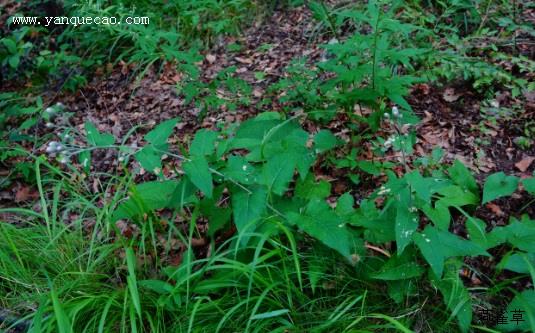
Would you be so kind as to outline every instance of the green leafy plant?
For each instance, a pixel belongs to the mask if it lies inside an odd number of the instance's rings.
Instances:
[[[27,27],[24,27],[13,32],[11,36],[0,38],[0,69],[3,71],[7,71],[11,79],[21,63],[29,54],[33,47],[32,43],[24,41],[24,36],[31,30]]]
[[[325,50],[325,59],[316,65],[318,69],[314,71],[306,70],[296,78],[293,67],[289,73],[291,78],[278,84],[279,89],[293,90],[292,95],[284,97],[288,100],[297,101],[292,97],[296,95],[304,105],[305,111],[310,113],[311,117],[330,119],[339,109],[352,118],[369,123],[373,128],[377,128],[378,120],[382,115],[387,102],[395,103],[409,112],[411,108],[404,98],[410,85],[418,80],[414,77],[402,74],[400,69],[401,65],[410,68],[412,59],[423,51],[415,48],[403,48],[402,44],[417,27],[396,20],[394,15],[399,4],[395,4],[385,11],[380,2],[370,1],[365,11],[350,9],[338,13],[342,22],[349,20],[355,25],[356,32],[344,40],[333,39],[330,43],[322,46]],[[364,116],[363,107],[371,108],[372,115]]]
[[[201,81],[198,71],[189,70],[185,79],[177,84],[178,92],[185,96],[185,103],[191,103],[194,101],[195,106],[201,109],[201,117],[211,111],[215,111],[222,107],[225,107],[234,112],[240,106],[246,106],[250,104],[252,89],[250,85],[244,80],[235,76],[236,67],[232,66],[219,71],[215,77],[208,82]]]
[[[446,306],[457,320],[462,331],[468,331],[472,320],[471,296],[457,275],[465,257],[491,256],[488,250],[508,243],[529,255],[533,250],[529,242],[533,221],[527,219],[488,231],[485,221],[470,215],[476,206],[510,194],[517,190],[518,178],[497,173],[488,177],[482,192],[470,171],[458,161],[448,168],[436,168],[428,175],[408,168],[402,177],[386,169],[388,181],[357,207],[351,192],[338,197],[333,209],[326,201],[331,193],[330,183],[316,180],[309,171],[318,154],[323,154],[337,146],[337,139],[325,129],[314,135],[313,146],[306,145],[311,135],[301,128],[296,118],[285,119],[278,113],[263,113],[224,133],[202,130],[196,133],[187,154],[180,154],[166,143],[178,120],[165,121],[144,136],[149,145],[135,149],[117,147],[127,162],[131,155],[147,170],[161,176],[163,154],[180,159],[183,172],[182,178],[154,181],[134,186],[128,199],[120,203],[113,214],[113,220],[127,219],[135,222],[144,230],[161,228],[154,212],[158,210],[169,209],[188,218],[192,226],[201,217],[209,220],[208,234],[212,236],[234,225],[238,231],[235,247],[239,249],[257,245],[256,234],[273,236],[280,233],[300,239],[299,230],[316,240],[315,247],[319,250],[331,248],[345,258],[347,264],[359,266],[364,279],[384,281],[393,300],[400,303],[404,297],[399,286],[419,280],[427,270],[429,284],[441,290]],[[92,125],[86,124],[88,148],[80,147],[75,152],[113,146],[115,139],[111,135],[98,133]],[[453,214],[464,215],[468,238],[464,238],[449,231]],[[363,259],[370,244],[387,258]],[[517,256],[501,265],[525,273],[527,268],[519,267]],[[201,237],[191,226],[189,237]],[[532,192],[530,179],[522,183]],[[392,253],[383,249],[395,243]],[[393,111],[392,117],[399,117],[399,111]],[[64,153],[74,148],[66,146]],[[296,184],[292,192],[290,183]]]

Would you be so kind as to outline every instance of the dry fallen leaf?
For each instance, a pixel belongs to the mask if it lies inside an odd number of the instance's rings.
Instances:
[[[35,199],[39,196],[37,192],[36,191],[32,191],[30,187],[25,186],[21,186],[17,191],[15,195],[15,202],[17,203],[26,201],[30,199]]]
[[[234,59],[239,62],[243,64],[252,64],[253,62],[253,60],[249,58],[237,57],[234,58]]]
[[[206,57],[206,61],[207,59],[208,63],[213,64],[216,60],[216,56],[211,54],[207,54]]]
[[[491,203],[489,203],[485,206],[489,209],[496,215],[499,216],[503,216],[504,214],[500,207],[498,205]]]
[[[529,156],[522,159],[522,160],[516,163],[515,162],[515,167],[521,171],[522,172],[524,172],[529,168],[533,161],[535,161],[535,157]]]
[[[454,102],[459,99],[460,95],[461,94],[455,94],[455,92],[453,88],[446,88],[443,94],[443,99],[447,102]]]
[[[260,89],[256,88],[253,91],[253,95],[258,98],[262,97],[263,95],[262,91]]]

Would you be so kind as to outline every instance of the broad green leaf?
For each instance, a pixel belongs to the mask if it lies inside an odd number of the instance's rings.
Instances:
[[[88,173],[90,172],[91,160],[91,152],[86,150],[84,151],[83,151],[78,155],[78,159],[80,164],[85,172]]]
[[[226,177],[242,184],[250,185],[255,183],[258,181],[258,177],[256,168],[251,164],[243,157],[238,155],[231,155],[228,159],[227,165],[223,172]]]
[[[397,207],[392,204],[390,206],[386,207],[380,212],[375,206],[374,202],[366,199],[361,202],[360,206],[350,218],[350,221],[352,225],[365,229],[364,234],[364,239],[372,243],[381,243],[393,241],[396,239],[395,228],[395,223],[397,211]],[[393,202],[391,199],[389,202]]]
[[[431,200],[432,190],[433,186],[435,182],[433,178],[426,178],[422,177],[418,171],[414,171],[405,175],[405,180],[406,178],[408,184],[413,188],[418,196],[425,202],[429,204]]]
[[[498,265],[499,269],[504,269],[518,273],[524,274],[531,273],[531,269],[535,266],[535,253],[522,253],[518,252],[506,256],[502,259]]]
[[[16,69],[18,66],[20,62],[20,56],[18,54],[14,54],[16,55],[13,55],[8,58],[8,62],[10,66],[14,69]]]
[[[292,161],[295,165],[300,175],[300,179],[305,179],[309,171],[309,169],[315,160],[315,155],[311,149],[307,148],[308,133],[300,128],[296,127],[287,130],[289,131],[282,137],[283,132],[277,130],[276,134],[271,136],[271,139],[263,144],[260,149],[262,153],[263,160],[269,160],[279,155],[286,155],[289,161]],[[251,153],[246,157],[251,158],[255,154]]]
[[[231,220],[232,210],[228,208],[221,208],[212,206],[213,209],[210,215],[206,216],[209,218],[209,222],[207,234],[209,237],[213,237],[218,231],[224,228],[229,224]]]
[[[306,233],[315,238],[327,246],[337,251],[349,260],[353,250],[357,241],[345,224],[343,219],[337,216],[333,210],[324,201],[314,200],[307,205],[305,212],[300,214],[293,212],[287,214],[289,222],[297,226]]]
[[[0,41],[7,49],[9,53],[13,54],[17,53],[17,46],[16,42],[12,39],[8,38],[2,38]]]
[[[295,195],[301,198],[306,199],[323,199],[327,198],[330,194],[331,190],[331,184],[324,180],[320,180],[319,182],[315,182],[314,175],[310,174],[304,180],[298,179],[295,189]]]
[[[500,197],[511,195],[517,189],[518,183],[518,178],[514,176],[506,176],[503,172],[499,172],[489,176],[486,180],[484,185],[483,192],[483,199],[482,203],[484,204]]]
[[[334,148],[338,145],[339,141],[337,137],[333,135],[331,131],[327,130],[320,130],[314,137],[314,147],[316,151],[316,152],[321,153],[325,152]]]
[[[377,176],[381,174],[381,165],[379,162],[375,162],[364,160],[357,162],[357,166],[363,171],[372,175]]]
[[[288,188],[288,186],[293,177],[296,161],[293,160],[289,154],[283,154],[272,157],[265,163],[262,169],[262,183],[268,187],[269,192],[272,192],[278,195],[282,195]]]
[[[187,177],[183,177],[179,182],[172,193],[168,203],[169,208],[173,208],[177,210],[181,210],[184,206],[189,203],[195,202],[199,199],[196,196],[196,187]]]
[[[448,208],[438,201],[435,205],[435,208],[433,208],[429,205],[423,205],[422,210],[425,214],[439,229],[447,231],[449,227],[451,219],[451,215]]]
[[[27,119],[19,126],[18,130],[25,130],[30,128],[34,126],[38,122],[38,118],[36,117],[32,117]]]
[[[245,229],[250,232],[254,231],[256,229],[250,227],[246,228],[249,224],[257,222],[264,214],[266,210],[267,198],[267,192],[264,187],[257,186],[250,189],[250,194],[243,189],[237,188],[232,193],[231,197],[234,220],[236,227],[240,232],[244,231]]]
[[[218,133],[204,129],[200,129],[202,130],[197,131],[193,140],[190,147],[190,155],[198,155],[203,156],[210,155],[214,152],[215,148],[214,144],[216,139],[217,139]]]
[[[488,233],[487,234],[487,244],[489,248],[492,248],[507,242],[508,233],[506,228],[504,227],[495,227]]]
[[[410,279],[404,279],[400,280],[386,280],[388,288],[388,293],[389,297],[393,299],[397,304],[401,304],[405,299],[407,299],[416,293],[415,286],[417,285]]]
[[[305,179],[305,178],[308,174],[310,168],[313,164],[315,161],[315,154],[310,151],[309,149],[304,148],[302,149],[296,149],[295,153],[296,165],[297,170],[301,179]]]
[[[355,209],[354,208],[354,204],[355,204],[353,196],[348,192],[347,192],[338,198],[337,203],[335,210],[337,215],[342,216],[348,216],[353,213],[354,213]]]
[[[412,200],[410,200],[411,193],[409,188],[405,188],[399,192],[399,198],[396,202],[396,217],[395,226],[396,240],[398,252],[400,255],[408,244],[412,241],[412,237],[418,226],[419,221],[417,212],[411,204]]]
[[[401,259],[396,255],[388,260],[378,273],[372,275],[372,278],[383,280],[397,280],[410,279],[422,275],[424,271],[422,267],[415,262]]]
[[[445,207],[455,206],[460,207],[467,205],[474,205],[479,203],[479,197],[473,193],[467,190],[464,190],[460,187],[455,185],[451,185],[443,188],[438,189],[437,192],[438,193],[444,196],[444,197],[438,200],[436,204],[437,205],[439,204]]]
[[[446,258],[452,257],[465,256],[476,256],[480,255],[489,256],[484,247],[476,243],[459,237],[449,232],[445,231],[438,230],[437,233],[442,249],[442,253],[444,254]]]
[[[202,156],[194,156],[190,161],[184,162],[182,166],[185,173],[189,178],[193,184],[203,192],[206,197],[211,198],[213,190],[213,184],[212,175],[207,160]]]
[[[277,119],[259,120],[255,118],[255,119],[248,120],[241,124],[237,130],[235,135],[231,143],[231,148],[243,148],[251,150],[256,147],[259,147],[262,143],[265,137],[270,130],[281,123],[281,120]]]
[[[462,239],[455,235],[454,235],[447,231],[442,231],[429,225],[420,233],[415,233],[413,237],[414,241],[420,250],[423,256],[430,265],[436,276],[440,278],[442,276],[444,260],[451,257],[473,256],[480,255],[488,255],[488,254],[483,247],[473,242]]]
[[[166,208],[181,208],[184,204],[192,201],[194,192],[193,186],[185,178],[179,181],[173,180],[145,182],[134,186],[130,191],[129,198],[121,203],[117,208],[113,214],[112,220],[115,221],[128,218],[132,219],[154,210]]]
[[[475,194],[479,194],[479,188],[475,179],[471,173],[466,167],[465,165],[458,160],[455,160],[454,164],[449,168],[448,167],[448,172],[451,178],[455,183],[463,188],[468,190]]]
[[[113,135],[107,133],[101,134],[92,123],[86,121],[85,126],[86,134],[88,143],[93,146],[100,147],[113,145],[115,143],[115,139]]]
[[[200,214],[208,219],[208,228],[207,235],[210,237],[214,236],[216,232],[224,228],[229,225],[232,219],[232,211],[231,207],[220,207],[219,202],[221,197],[223,193],[226,189],[226,184],[223,184],[214,188],[213,197],[211,198],[204,198],[200,200],[199,211],[200,209]]]
[[[158,146],[166,144],[168,138],[172,133],[175,126],[178,122],[180,118],[174,118],[169,120],[165,121],[158,125],[144,136],[144,139],[148,142],[152,143],[154,145]]]
[[[535,177],[531,178],[525,179],[522,180],[523,187],[524,185],[525,190],[533,195],[535,195]]]
[[[535,220],[525,219],[521,221],[514,220],[510,225],[506,226],[503,230],[506,236],[507,241],[512,245],[517,248],[530,253],[535,253]]]
[[[156,174],[160,174],[162,167],[161,157],[163,154],[162,150],[165,148],[163,147],[159,147],[163,149],[156,149],[153,145],[147,145],[137,152],[134,156],[135,158],[145,170],[152,172]]]
[[[442,275],[445,257],[445,255],[440,247],[442,246],[439,241],[437,231],[431,227],[427,227],[422,233],[415,233],[413,237],[414,242],[421,251],[422,255],[429,264],[436,276],[441,277]]]
[[[306,148],[307,142],[309,138],[309,134],[298,126],[297,124],[290,122],[283,125],[276,126],[274,130],[267,140],[263,143],[263,152],[265,157],[269,158],[274,155],[290,151],[301,154],[309,151]]]
[[[485,222],[478,218],[472,217],[467,214],[467,219],[465,223],[468,233],[470,237],[470,240],[483,247],[488,248],[488,244],[487,235],[485,230],[486,226]]]
[[[269,141],[279,141],[295,130],[300,128],[297,122],[292,120],[282,120],[280,114],[272,112],[267,112],[261,114],[254,118],[248,120],[241,124],[236,133],[233,144],[234,148],[250,148],[250,145],[266,144]]]

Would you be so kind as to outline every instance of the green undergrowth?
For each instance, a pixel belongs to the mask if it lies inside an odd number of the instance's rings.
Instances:
[[[237,66],[223,68],[210,79],[203,78],[200,65],[211,46],[217,49],[227,36],[241,36],[244,28],[260,22],[275,10],[289,10],[300,1],[164,1],[123,1],[116,3],[66,1],[60,10],[67,15],[148,16],[152,24],[131,26],[9,27],[0,39],[0,79],[20,83],[18,90],[0,93],[0,163],[10,169],[0,181],[0,190],[19,191],[18,203],[0,209],[0,328],[36,332],[457,332],[535,331],[535,220],[529,215],[535,202],[535,175],[525,172],[522,178],[498,171],[478,180],[462,162],[443,163],[444,151],[437,148],[428,156],[414,157],[417,118],[407,100],[414,84],[440,85],[462,79],[494,107],[495,92],[505,91],[519,100],[534,87],[526,74],[534,64],[520,53],[522,38],[533,35],[533,29],[520,21],[517,8],[531,8],[527,3],[480,1],[332,3],[309,1],[305,5],[315,19],[312,40],[325,36],[319,60],[293,59],[282,76],[269,86],[258,105],[253,105],[254,88],[238,75]],[[131,79],[172,64],[182,78],[175,88],[187,106],[198,108],[201,117],[223,110],[232,113],[248,107],[258,111],[242,122],[213,124],[217,130],[200,129],[180,144],[175,140],[182,119],[168,119],[145,131],[140,123],[120,138],[100,130],[98,124],[71,125],[73,110],[49,97],[63,90],[78,92],[95,70],[130,63]],[[522,204],[499,221],[481,217],[482,206],[495,208],[513,198]],[[39,4],[30,1],[18,14],[39,13]],[[101,172],[103,154],[112,161],[112,174]],[[506,324],[484,319],[484,313],[501,314]],[[377,159],[363,159],[370,147]],[[255,79],[264,80],[267,73],[255,72]],[[337,182],[344,183],[344,194],[335,188]],[[325,125],[334,120],[341,131]],[[257,52],[269,52],[270,45],[260,47]],[[481,111],[499,117],[490,107]],[[528,124],[522,134],[529,138]],[[39,94],[50,86],[49,94]]]
[[[22,220],[20,227],[3,223],[3,262],[5,303],[37,331],[130,331],[191,331],[288,331],[362,331],[389,328],[408,332],[422,324],[438,327],[437,318],[466,332],[477,323],[473,312],[479,308],[495,309],[501,293],[514,293],[508,312],[521,305],[526,317],[521,326],[503,325],[498,329],[533,328],[532,290],[516,291],[511,285],[519,278],[533,279],[533,242],[535,221],[526,216],[511,219],[509,225],[489,230],[484,221],[471,215],[477,206],[514,193],[521,182],[527,192],[535,195],[534,178],[520,179],[500,172],[489,176],[481,189],[470,172],[462,163],[414,169],[399,177],[388,165],[376,166],[389,180],[357,205],[350,191],[332,200],[330,183],[315,178],[309,169],[317,160],[341,143],[327,129],[313,136],[302,129],[297,119],[267,112],[222,132],[203,130],[197,132],[188,149],[175,150],[167,141],[179,119],[163,122],[145,135],[146,146],[135,148],[117,143],[113,135],[99,132],[90,122],[85,124],[85,134],[70,129],[62,142],[50,142],[47,150],[69,168],[64,172],[37,156],[34,167],[40,195],[40,210],[3,209]],[[137,161],[141,167],[155,174],[157,180],[134,185],[131,176],[112,177],[102,189],[103,197],[77,190],[84,173],[74,168],[76,160],[89,167],[94,149],[115,149],[124,165]],[[493,277],[485,277],[486,285],[473,290],[466,287],[458,272],[467,265],[466,258],[497,261],[495,277],[503,271],[516,272],[518,277],[493,285]],[[181,161],[182,177],[163,177],[161,158],[164,154]],[[169,265],[172,241],[183,244],[178,266]],[[459,215],[465,218],[466,237],[453,234],[451,227]],[[194,241],[203,238],[210,244],[204,255],[195,250]],[[130,234],[119,228],[121,222],[136,225],[137,232]],[[237,227],[235,235],[223,241],[218,237]],[[507,252],[503,258],[492,258],[491,249]],[[201,232],[197,223],[208,220],[208,229]],[[396,108],[390,117],[401,119]],[[87,143],[79,146],[77,136]]]
[[[416,307],[400,310],[394,302],[384,302],[383,292],[354,272],[354,268],[324,249],[316,250],[297,244],[292,232],[282,225],[276,225],[271,232],[247,234],[250,245],[242,247],[238,236],[230,238],[205,258],[196,258],[191,247],[185,252],[180,265],[161,268],[154,259],[143,258],[138,240],[111,237],[111,215],[104,213],[108,207],[95,207],[90,204],[103,198],[76,193],[66,175],[59,172],[42,180],[43,184],[51,182],[67,190],[62,196],[42,194],[40,201],[44,208],[42,212],[20,209],[4,209],[1,213],[10,213],[20,218],[20,226],[1,223],[1,273],[2,307],[10,310],[11,320],[3,324],[29,328],[29,332],[138,332],[288,331],[355,331],[393,330],[410,325],[419,311]],[[67,226],[64,222],[67,212],[76,216]],[[400,317],[395,319],[380,312],[392,313]]]

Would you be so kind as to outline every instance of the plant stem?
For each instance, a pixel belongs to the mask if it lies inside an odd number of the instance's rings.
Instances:
[[[381,12],[379,9],[374,29],[374,42],[373,49],[372,70],[372,89],[375,89],[376,63],[377,59],[377,41],[379,33],[378,28],[379,23],[380,19]]]

